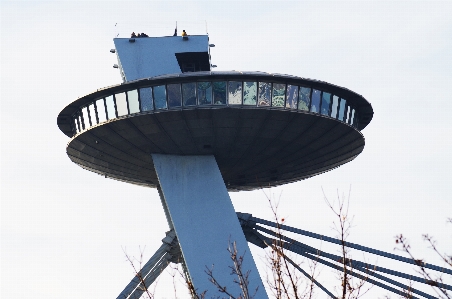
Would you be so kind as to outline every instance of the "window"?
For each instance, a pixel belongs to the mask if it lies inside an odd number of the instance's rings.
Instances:
[[[155,109],[167,109],[165,85],[159,85],[161,86],[157,86],[153,87],[154,97]]]
[[[136,90],[132,90],[127,92],[127,96],[130,114],[136,113],[140,112],[139,105],[138,95],[138,91]]]
[[[345,112],[346,104],[346,100],[341,98],[340,100],[339,111],[338,119],[341,121],[344,121]]]
[[[88,107],[89,117],[90,115],[91,125],[93,126],[97,124],[97,120],[96,115],[94,103],[91,103]]]
[[[148,111],[153,110],[153,103],[152,88],[150,87],[146,87],[148,88],[143,88],[139,89],[140,102],[141,106],[141,111]]]
[[[298,86],[291,85],[287,85],[286,102],[286,108],[291,109],[297,109],[298,99]]]
[[[277,83],[273,83],[272,103],[272,106],[275,107],[284,107],[285,101],[285,89],[286,85],[284,84]]]
[[[128,114],[128,110],[126,98],[126,94],[124,93],[117,93],[119,94],[115,94],[115,98],[116,104],[118,118],[120,116],[126,115]]]
[[[79,133],[81,131],[79,122],[78,121],[78,114],[75,114],[74,117],[74,126],[76,133]]]
[[[271,83],[261,82],[259,82],[258,97],[258,106],[270,106],[271,101]]]
[[[104,100],[103,98],[96,100],[96,106],[99,123],[105,122],[107,120],[107,116],[106,116]]]
[[[213,89],[213,103],[216,105],[225,105],[226,103],[226,82],[222,81],[223,82],[214,82],[212,83]]]
[[[228,94],[228,101],[230,105],[238,105],[242,104],[242,82],[237,82],[231,81],[233,82],[229,82]]]
[[[198,82],[197,85],[197,90],[198,104],[201,105],[211,105],[212,103],[212,86],[211,82]]]
[[[168,104],[169,108],[180,107],[181,107],[182,103],[181,86],[180,84],[169,84],[167,85],[168,99]]]
[[[84,129],[88,129],[91,125],[90,126],[88,111],[87,107],[83,107],[85,108],[82,108],[82,115],[83,119]]]
[[[252,105],[256,106],[257,102],[257,82],[244,82],[243,85],[243,104],[246,105]]]
[[[316,112],[318,113],[320,109],[319,110],[320,103],[320,99],[321,91],[313,89],[312,94],[312,100],[310,110],[312,112]]]
[[[330,112],[331,98],[331,94],[326,92],[322,92],[321,110],[321,114],[324,115],[329,116]]]
[[[77,115],[77,119],[79,126],[79,131],[83,131],[85,128],[82,121],[82,117],[80,112],[78,112]]]
[[[337,113],[339,104],[339,97],[334,95],[333,97],[332,108],[330,116],[333,118],[337,118],[338,113],[337,115]]]
[[[196,83],[184,83],[183,82],[182,87],[183,105],[186,106],[192,106],[196,105]]]
[[[346,105],[345,116],[344,118],[346,119],[344,121],[347,123],[349,123],[350,111],[350,106],[348,105]]]
[[[311,88],[305,87],[300,87],[299,94],[298,110],[307,111],[309,110],[311,95]]]

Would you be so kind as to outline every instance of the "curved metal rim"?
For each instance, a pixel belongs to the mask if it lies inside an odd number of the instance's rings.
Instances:
[[[67,130],[71,122],[71,116],[82,106],[98,98],[110,95],[116,93],[153,85],[173,83],[179,83],[208,80],[235,80],[244,81],[247,79],[251,81],[263,81],[278,82],[296,85],[304,85],[333,93],[338,96],[346,98],[351,103],[360,111],[360,117],[359,130],[363,129],[369,124],[373,117],[373,109],[370,103],[362,96],[346,88],[335,85],[322,81],[281,74],[275,74],[259,72],[222,71],[224,72],[197,72],[189,73],[171,74],[142,79],[98,89],[89,94],[79,98],[64,108],[58,115],[57,123],[61,131],[68,136],[72,138],[72,131]],[[251,109],[264,109],[256,107]],[[194,109],[191,107],[186,109]]]

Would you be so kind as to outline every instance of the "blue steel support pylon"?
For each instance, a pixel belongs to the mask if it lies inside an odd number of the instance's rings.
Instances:
[[[244,255],[243,266],[243,273],[250,271],[248,288],[251,295],[258,288],[257,298],[268,298],[256,266],[250,252],[248,245],[217,164],[213,156],[184,156],[152,154],[154,164],[165,203],[169,213],[170,220],[174,227],[179,242],[184,263],[187,268],[189,277],[198,293],[206,292],[206,298],[222,296],[217,287],[210,282],[206,273],[206,269],[213,269],[213,275],[221,286],[225,286],[230,293],[238,296],[241,292],[240,287],[233,280],[237,278],[231,275],[232,259],[227,249],[231,241],[236,243],[239,255]]]

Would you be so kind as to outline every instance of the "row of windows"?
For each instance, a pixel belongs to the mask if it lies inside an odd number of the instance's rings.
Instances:
[[[94,125],[129,114],[150,111],[209,105],[214,106],[228,105],[233,106],[280,107],[278,108],[306,111],[317,113],[337,119],[356,127],[358,118],[355,109],[348,104],[347,100],[330,93],[308,87],[285,84],[281,83],[261,82],[221,81],[217,82],[197,82],[169,84],[143,88],[114,94],[104,98],[97,99],[74,114],[74,133],[78,133]]]

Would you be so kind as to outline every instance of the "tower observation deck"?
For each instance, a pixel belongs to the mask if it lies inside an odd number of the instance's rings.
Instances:
[[[66,152],[72,161],[83,168],[109,178],[153,188],[158,188],[167,217],[170,229],[174,231],[180,247],[181,262],[186,266],[188,278],[199,291],[207,290],[208,297],[218,295],[204,273],[205,266],[215,265],[216,270],[225,272],[223,281],[231,280],[227,269],[229,257],[225,253],[229,238],[233,239],[241,250],[247,249],[247,244],[227,191],[251,190],[271,186],[276,186],[309,178],[340,166],[354,159],[364,150],[365,142],[362,131],[370,122],[373,116],[372,106],[364,97],[348,89],[325,82],[295,76],[260,72],[211,71],[209,36],[174,37],[114,38],[117,65],[124,83],[99,89],[74,101],[61,111],[57,120],[60,130],[70,138]],[[250,287],[263,284],[250,257],[245,264],[251,270]],[[258,298],[267,296],[261,289]],[[231,290],[238,287],[232,284]]]
[[[89,170],[114,179],[156,188],[158,182],[150,153],[182,155],[214,155],[228,190],[250,190],[267,186],[275,186],[304,179],[328,171],[352,160],[363,150],[365,142],[361,132],[371,121],[373,114],[372,106],[360,95],[347,89],[321,81],[286,75],[255,72],[210,72],[207,36],[192,36],[185,43],[180,37],[138,38],[132,43],[127,39],[114,39],[124,83],[100,89],[78,99],[63,109],[58,117],[58,126],[71,139],[67,148],[68,155],[73,162]],[[193,42],[196,52],[170,53],[161,49],[166,45],[177,52],[176,44],[189,45]],[[194,72],[182,72],[189,66],[198,71]],[[164,54],[155,58],[155,47]],[[166,64],[173,74],[164,74]],[[198,40],[205,42],[203,53]],[[141,44],[149,40],[149,49]]]

